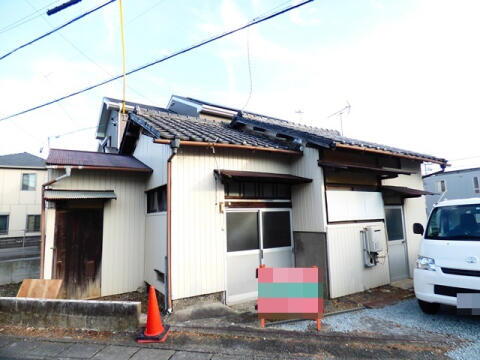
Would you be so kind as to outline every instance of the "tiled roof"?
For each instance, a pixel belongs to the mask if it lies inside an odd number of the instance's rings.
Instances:
[[[150,172],[153,170],[132,156],[108,153],[57,149],[51,149],[48,157],[46,161],[47,165],[68,166],[79,166],[110,169],[126,170],[142,172]]]
[[[206,105],[237,112],[238,115],[234,122],[248,124],[294,137],[297,137],[309,142],[322,146],[333,147],[337,144],[342,144],[362,147],[365,148],[381,150],[398,154],[407,155],[446,163],[445,159],[440,158],[429,155],[385,145],[375,143],[342,136],[337,130],[333,130],[308,126],[285,120],[241,110],[204,101],[189,97],[182,97],[174,94],[175,97],[201,105]]]
[[[279,149],[291,149],[296,148],[296,145],[280,140],[271,139],[261,134],[254,134],[237,130],[231,127],[229,123],[225,122],[177,114],[167,110],[160,110],[148,109],[137,106],[134,112],[130,113],[130,119],[137,124],[149,132],[156,138],[161,139],[172,139],[176,138],[186,141],[211,142],[226,144],[246,145],[258,147],[263,147]]]
[[[19,153],[11,154],[0,156],[0,167],[17,168],[45,168],[45,160],[41,158],[26,152],[22,152],[24,153]]]
[[[343,144],[373,149],[386,151],[399,154],[413,156],[442,162],[446,162],[446,160],[429,155],[389,146],[342,136],[338,131],[308,126],[274,118],[246,112],[242,112],[240,116],[235,121],[239,123],[249,124],[260,127],[277,131],[283,131],[288,134],[302,138],[310,142],[333,147],[337,144]]]

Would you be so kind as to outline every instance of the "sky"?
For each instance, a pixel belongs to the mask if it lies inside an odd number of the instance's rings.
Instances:
[[[407,149],[449,159],[453,168],[480,166],[480,148],[477,144],[480,131],[480,48],[478,39],[480,34],[480,2],[476,0],[317,0],[296,10],[127,77],[127,100],[164,107],[172,94],[187,96],[320,127],[340,130],[340,117],[330,115],[350,104],[350,113],[343,115],[343,131],[345,136]],[[122,65],[118,2],[114,2],[68,27],[0,61],[0,118],[85,87],[121,73]],[[294,3],[283,0],[123,0],[125,23],[127,69],[136,67],[246,22],[269,11]],[[103,96],[120,98],[122,93],[121,80],[30,113],[0,122],[0,154],[26,151],[44,156],[46,147],[96,150],[95,131]],[[45,16],[45,10],[64,2],[49,0],[0,0],[0,55],[107,1],[86,0],[52,16]],[[6,27],[33,12],[35,19],[11,28]]]

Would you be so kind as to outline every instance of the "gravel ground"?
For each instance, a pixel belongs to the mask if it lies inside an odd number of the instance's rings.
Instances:
[[[419,308],[415,299],[411,299],[397,304],[375,309],[369,309],[326,317],[322,322],[325,331],[351,333],[359,332],[363,333],[389,335],[406,335],[423,337],[427,338],[433,335],[446,335],[445,342],[457,338],[468,341],[467,344],[445,354],[454,359],[480,359],[480,319],[475,317],[457,315],[454,308],[443,307],[440,313],[432,316],[423,314]],[[291,330],[305,331],[312,329],[313,321],[300,321],[293,323],[279,325],[275,327]]]

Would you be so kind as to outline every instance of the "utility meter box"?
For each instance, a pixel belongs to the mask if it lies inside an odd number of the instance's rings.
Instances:
[[[367,226],[366,229],[365,234],[366,250],[370,253],[377,253],[383,251],[383,244],[384,242],[383,231],[382,227],[378,226]]]

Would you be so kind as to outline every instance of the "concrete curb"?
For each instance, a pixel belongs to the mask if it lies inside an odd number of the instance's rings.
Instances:
[[[141,302],[102,301],[82,300],[48,299],[20,298],[12,297],[0,297],[0,324],[40,328],[56,328],[103,331],[116,332],[125,332],[138,330],[139,324],[139,318],[141,306]]]

